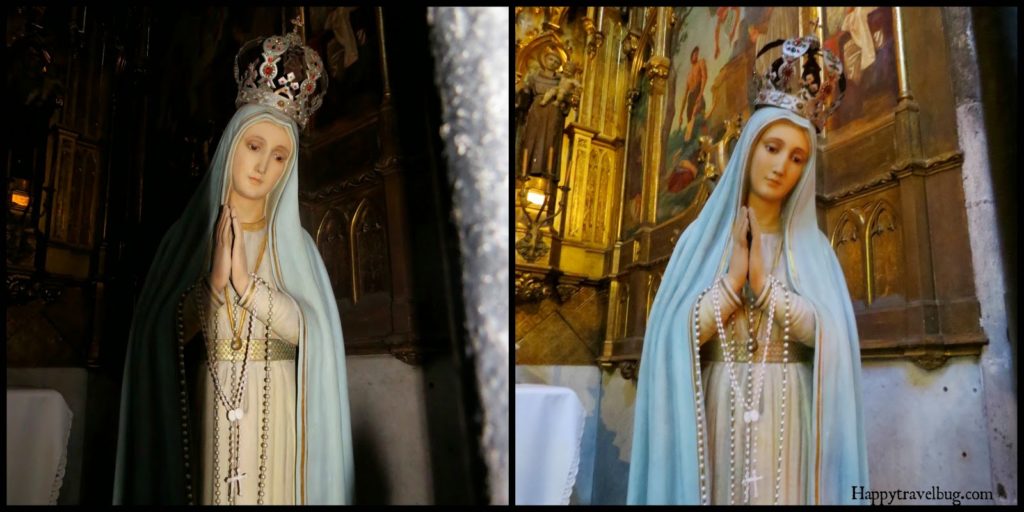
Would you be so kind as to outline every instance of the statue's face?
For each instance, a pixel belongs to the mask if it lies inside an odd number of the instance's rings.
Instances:
[[[239,138],[234,149],[231,172],[232,191],[247,199],[262,199],[272,190],[283,174],[294,149],[293,144],[286,127],[273,122],[264,120],[249,126]]]
[[[750,192],[769,202],[780,202],[784,200],[799,180],[809,156],[809,140],[805,130],[788,121],[777,121],[766,128],[756,142],[750,161]]]
[[[558,56],[549,53],[544,55],[542,59],[545,69],[550,71],[554,71],[558,69],[562,64],[561,60]]]

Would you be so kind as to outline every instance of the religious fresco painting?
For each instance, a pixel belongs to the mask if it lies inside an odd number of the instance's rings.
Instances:
[[[741,113],[744,120],[750,116],[749,104],[753,98],[750,73],[757,50],[769,42],[790,37],[798,30],[798,8],[700,7],[675,8],[676,22],[670,34],[670,56],[672,63],[668,80],[668,108],[663,138],[666,142],[662,168],[658,180],[656,223],[660,224],[685,211],[696,199],[702,177],[697,160],[700,149],[699,137],[706,135],[717,141],[725,131],[724,121]],[[766,62],[777,57],[780,49],[774,49],[767,52]]]
[[[897,103],[898,85],[893,40],[893,12],[891,7],[825,7],[824,47],[838,56],[844,64],[844,71],[846,75],[846,88],[842,109],[838,109],[835,115],[830,118],[826,128],[831,130],[856,131],[858,127],[884,116],[891,115]]]

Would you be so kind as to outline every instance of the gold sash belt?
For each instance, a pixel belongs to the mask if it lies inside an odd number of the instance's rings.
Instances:
[[[231,347],[231,339],[217,339],[213,351],[215,361],[241,361],[245,359],[246,349],[246,342],[242,342],[242,347],[236,350]],[[297,346],[278,339],[271,339],[269,345],[269,361],[286,360],[297,360]],[[267,360],[266,353],[266,340],[256,339],[249,341],[249,361],[262,361]]]
[[[788,356],[785,362],[813,362],[814,349],[801,343],[791,341],[788,345]],[[716,362],[726,362],[720,341],[715,336],[701,348],[701,359]],[[783,363],[783,347],[781,343],[775,342],[768,345],[767,363]],[[734,350],[732,354],[736,355],[735,361],[744,363],[750,360],[748,348],[744,345],[740,351]],[[764,345],[760,343],[755,350],[752,358],[755,363],[760,363],[764,352]]]

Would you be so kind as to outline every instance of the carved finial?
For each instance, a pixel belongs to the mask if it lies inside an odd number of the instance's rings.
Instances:
[[[303,21],[301,13],[291,20],[291,22],[294,26],[292,31],[298,34],[301,34],[301,29],[304,25],[304,21]]]

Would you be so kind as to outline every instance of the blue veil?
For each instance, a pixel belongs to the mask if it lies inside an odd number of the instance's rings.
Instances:
[[[179,219],[168,231],[158,249],[140,295],[130,330],[122,390],[114,489],[114,504],[187,504],[186,496],[179,377],[177,363],[177,304],[183,292],[210,269],[212,232],[221,206],[226,200],[231,172],[226,172],[235,142],[248,126],[263,119],[285,126],[298,149],[298,129],[294,121],[274,109],[257,105],[242,105],[225,128],[208,171]],[[354,488],[354,477],[345,356],[340,321],[328,274],[311,236],[301,227],[299,214],[297,150],[267,200],[268,256],[276,286],[293,297],[302,311],[296,378],[296,433],[295,504],[351,504]],[[190,428],[190,448],[197,446],[196,428]],[[200,463],[192,451],[191,471]],[[193,495],[199,496],[198,484],[193,480]]]
[[[806,168],[782,209],[782,219],[787,285],[814,305],[816,316],[810,445],[805,462],[808,471],[806,504],[854,504],[852,486],[868,487],[868,471],[861,402],[859,341],[853,310],[842,270],[826,236],[818,228],[815,208],[816,130],[808,120],[788,110],[775,107],[757,108],[743,129],[723,176],[698,217],[683,233],[675,247],[654,300],[648,320],[638,378],[627,504],[701,504],[702,473],[710,497],[710,467],[698,467],[698,428],[708,454],[705,414],[698,423],[697,408],[703,409],[703,394],[698,402],[697,389],[701,373],[695,359],[692,326],[696,296],[724,273],[731,253],[730,232],[746,191],[746,173],[752,145],[771,122],[785,119],[806,130],[811,146]]]

